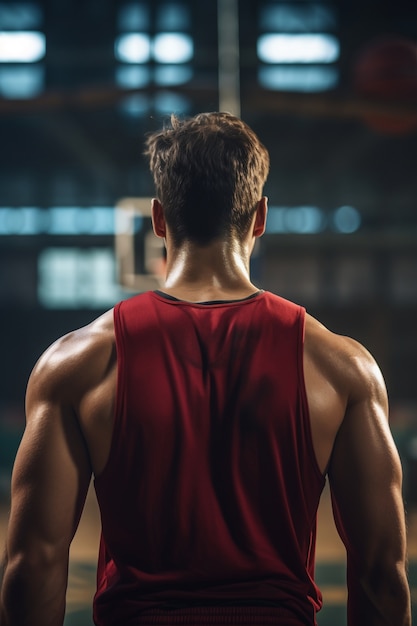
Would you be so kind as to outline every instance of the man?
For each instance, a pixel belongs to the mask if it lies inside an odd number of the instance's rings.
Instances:
[[[95,623],[103,626],[153,624],[231,624],[312,626],[323,601],[314,580],[316,513],[326,474],[330,481],[336,524],[347,550],[348,626],[410,626],[410,599],[405,570],[405,531],[400,462],[389,430],[387,396],[381,373],[371,355],[353,340],[333,334],[297,305],[255,287],[249,277],[249,259],[256,239],[264,233],[268,200],[261,195],[269,168],[269,155],[249,126],[227,113],[209,113],[182,122],[173,116],[170,126],[148,137],[147,148],[158,198],[152,201],[153,225],[156,235],[165,239],[167,254],[166,282],[162,292],[148,292],[124,301],[89,325],[62,338],[49,348],[34,368],[27,389],[27,425],[15,463],[12,484],[12,502],[2,598],[2,626],[59,626],[64,619],[69,547],[77,527],[92,472],[101,513],[102,533],[94,611]]]

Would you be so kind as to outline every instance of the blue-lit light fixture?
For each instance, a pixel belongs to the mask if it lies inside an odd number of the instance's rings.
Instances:
[[[34,63],[41,60],[45,55],[46,47],[45,36],[42,32],[26,31],[4,31],[0,33],[0,62],[5,63]]]
[[[186,63],[192,59],[194,51],[192,38],[188,35],[181,33],[160,33],[155,36],[153,43],[153,56],[156,62],[161,63]]]
[[[339,58],[340,50],[339,40],[335,36],[328,34],[278,34],[274,33],[261,35],[258,40],[257,47],[258,56],[260,60],[266,63],[330,63],[334,62]]]
[[[145,63],[149,62],[151,53],[151,43],[150,38],[147,34],[141,33],[127,33],[129,34],[120,35],[115,42],[115,56],[119,61],[127,63]]]

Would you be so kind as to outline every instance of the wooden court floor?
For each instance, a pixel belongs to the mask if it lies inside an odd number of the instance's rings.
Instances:
[[[95,581],[95,569],[99,538],[99,515],[93,490],[90,489],[82,518],[71,548],[70,572],[67,599],[67,613],[64,626],[93,626],[91,615],[91,607]],[[323,594],[324,606],[318,617],[318,626],[346,626],[345,552],[334,525],[328,489],[326,486],[319,510],[317,546],[317,558],[316,577]],[[417,624],[417,508],[408,512],[408,534],[409,574],[412,596],[414,620]],[[0,538],[3,545],[7,520],[7,503],[0,508]]]

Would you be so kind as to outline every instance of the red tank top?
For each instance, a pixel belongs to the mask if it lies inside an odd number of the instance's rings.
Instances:
[[[198,304],[175,300],[157,292],[148,292],[119,303],[114,310],[118,371],[117,395],[111,452],[105,469],[94,481],[103,523],[94,606],[94,623],[105,626],[151,624],[275,624],[314,625],[316,611],[321,608],[321,595],[313,580],[317,507],[324,484],[313,450],[303,374],[304,309],[267,291],[240,301]]]

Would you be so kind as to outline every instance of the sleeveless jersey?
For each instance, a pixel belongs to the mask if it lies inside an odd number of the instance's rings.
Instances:
[[[313,625],[323,599],[314,581],[314,563],[317,508],[325,480],[317,464],[313,449],[303,371],[304,308],[265,291],[243,300],[195,304],[174,299],[157,292],[148,292],[119,303],[114,309],[118,376],[114,426],[110,454],[105,470],[94,480],[101,515],[102,531],[94,608],[95,624],[102,626],[153,624],[242,624]]]

